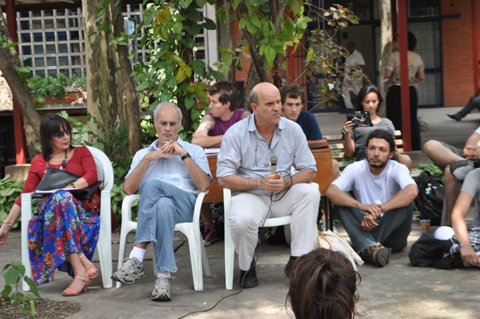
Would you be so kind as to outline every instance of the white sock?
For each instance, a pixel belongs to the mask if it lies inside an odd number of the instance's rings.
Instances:
[[[168,271],[164,271],[162,272],[158,272],[157,274],[157,278],[171,278],[170,272]]]
[[[147,249],[144,249],[134,246],[130,254],[129,258],[135,257],[141,264],[143,261],[146,250]]]

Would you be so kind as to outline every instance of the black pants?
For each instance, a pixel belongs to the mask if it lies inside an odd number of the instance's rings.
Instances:
[[[402,129],[402,111],[401,94],[401,90],[400,86],[393,85],[389,88],[386,99],[387,103],[387,117],[394,123],[395,129],[400,130]],[[421,138],[419,125],[417,119],[417,92],[415,87],[411,86],[409,87],[410,95],[410,121],[412,145],[412,150],[421,150]]]

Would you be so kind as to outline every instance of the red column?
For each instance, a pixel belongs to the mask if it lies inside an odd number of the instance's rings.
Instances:
[[[398,22],[399,40],[400,62],[401,97],[402,105],[402,132],[405,151],[411,151],[411,134],[410,111],[409,81],[408,68],[408,40],[406,0],[398,0]]]
[[[471,14],[472,40],[472,47],[473,53],[472,57],[473,59],[473,63],[474,95],[477,90],[479,86],[478,60],[478,45],[477,22],[477,11],[476,0],[471,0],[471,7],[472,16]]]
[[[289,54],[289,58],[288,60],[289,68],[288,66],[289,72],[289,79],[288,83],[293,83],[295,79],[295,65],[294,48],[292,45],[288,50]]]
[[[20,108],[15,100],[13,100],[13,109],[14,131],[15,144],[16,158],[16,164],[26,164],[25,153],[25,138],[23,125],[22,116]],[[8,28],[12,38],[12,42],[17,42],[16,21],[15,15],[14,0],[6,0],[6,8],[7,22]]]

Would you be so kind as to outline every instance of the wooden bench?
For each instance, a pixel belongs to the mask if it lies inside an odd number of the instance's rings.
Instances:
[[[355,157],[346,157],[344,151],[343,137],[340,133],[340,135],[324,135],[323,137],[327,140],[330,147],[332,151],[332,158],[337,160],[340,168],[341,170],[351,163],[355,161]],[[399,153],[403,153],[404,152],[403,148],[403,144],[402,135],[400,130],[395,130],[395,144]],[[342,159],[351,159],[351,161],[339,161]]]

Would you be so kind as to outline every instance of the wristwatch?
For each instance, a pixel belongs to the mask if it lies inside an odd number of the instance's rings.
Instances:
[[[183,161],[188,158],[191,158],[191,155],[187,152],[186,154],[181,157],[182,162]]]

